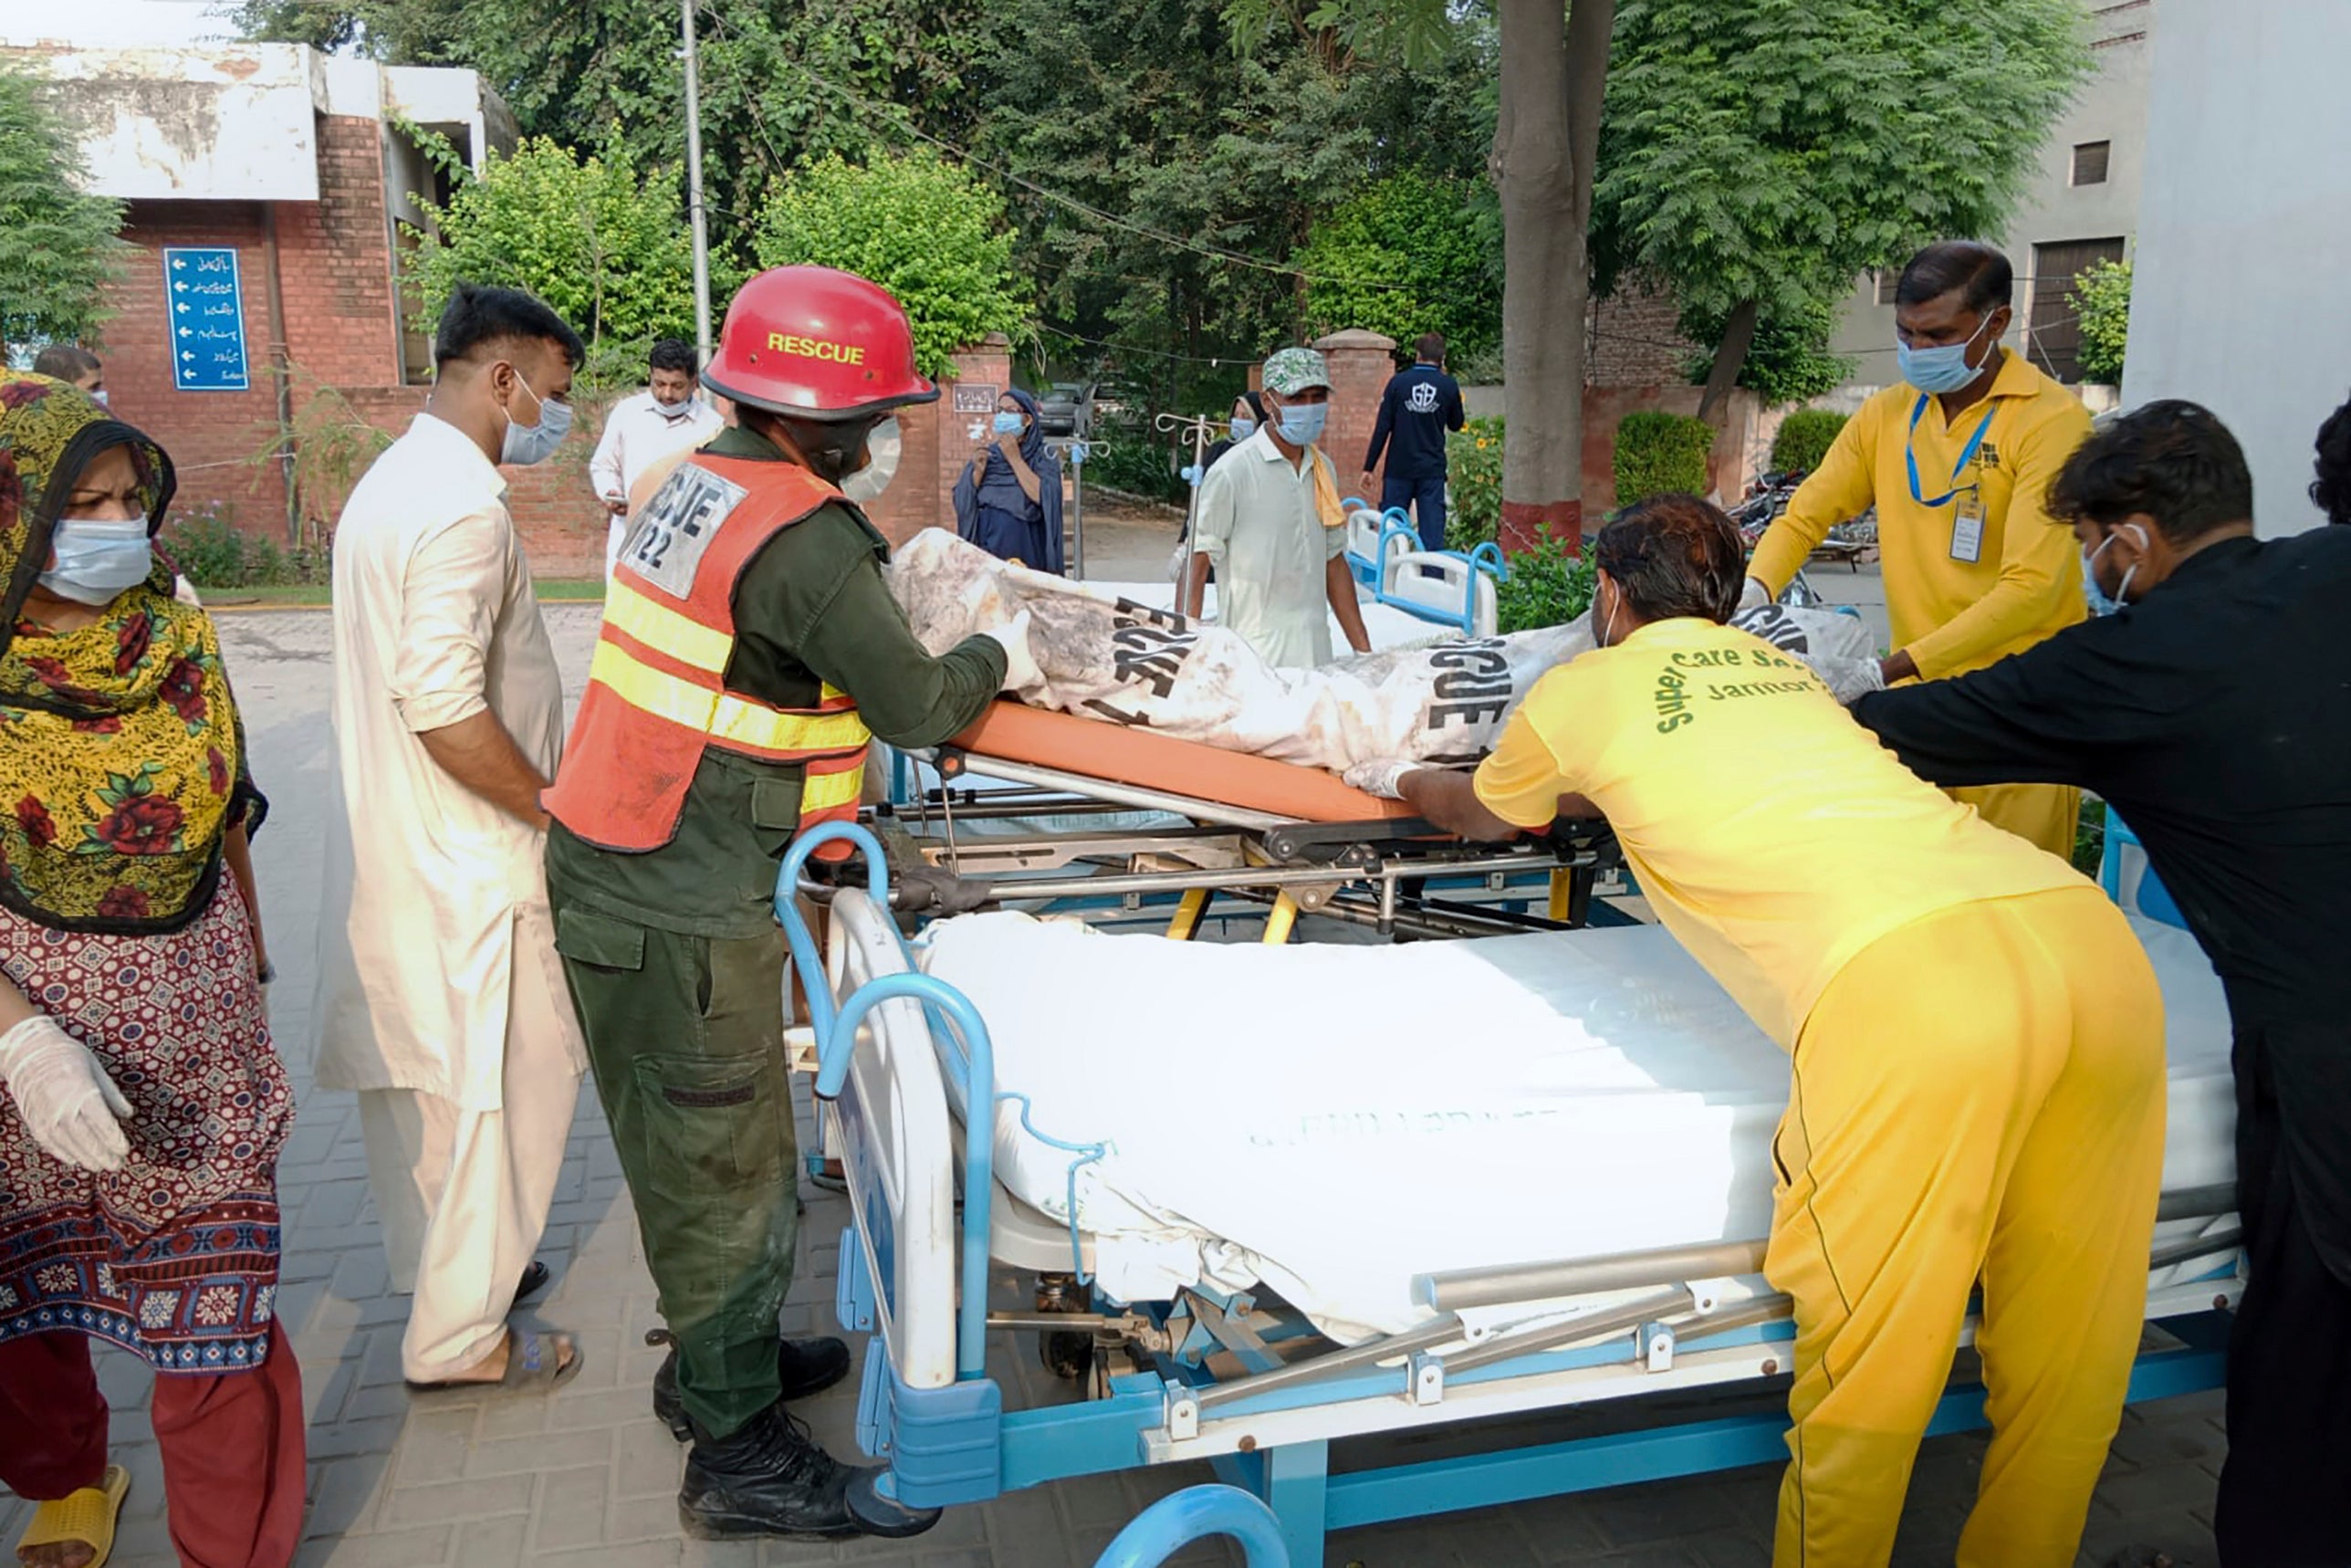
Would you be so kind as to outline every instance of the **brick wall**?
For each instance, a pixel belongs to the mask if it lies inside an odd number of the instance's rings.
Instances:
[[[397,386],[402,379],[382,169],[381,126],[372,118],[322,116],[318,119],[319,201],[277,204],[286,322],[298,398],[307,383],[340,387]]]
[[[136,248],[117,280],[102,351],[114,409],[164,444],[179,470],[182,508],[222,507],[246,530],[282,538],[287,523],[282,465],[264,459],[279,429],[271,292],[277,288],[287,335],[296,427],[319,391],[399,389],[400,377],[379,123],[364,117],[322,116],[318,120],[319,200],[276,204],[146,201],[131,203],[122,235]],[[183,246],[231,246],[238,253],[249,385],[244,392],[180,392],[172,384],[170,322],[161,250]],[[276,224],[276,267],[272,267],[269,224]]]
[[[135,247],[116,277],[101,351],[112,408],[120,418],[147,431],[167,448],[178,471],[180,507],[226,507],[241,527],[283,536],[286,510],[277,466],[248,461],[269,445],[277,427],[275,384],[268,373],[268,273],[260,204],[248,203],[132,202],[128,208],[123,235]],[[245,392],[177,392],[173,388],[172,331],[161,249],[179,246],[235,247],[238,256],[249,374]]]
[[[1352,328],[1318,340],[1313,346],[1324,355],[1332,382],[1330,406],[1322,448],[1332,462],[1342,497],[1353,495],[1359,487],[1362,460],[1375,424],[1380,401],[1387,383],[1395,372],[1395,340],[1380,333]],[[1377,494],[1362,497],[1376,505]]]
[[[1623,279],[1614,294],[1593,302],[1588,319],[1587,385],[1612,388],[1675,385],[1687,380],[1683,368],[1689,355],[1698,350],[1678,331],[1678,308],[1671,294],[1639,277]]]

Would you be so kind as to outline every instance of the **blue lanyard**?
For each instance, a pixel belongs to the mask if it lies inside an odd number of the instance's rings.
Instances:
[[[1989,408],[1964,447],[1953,467],[1949,490],[1930,499],[1922,495],[1914,445],[1915,431],[1928,406],[1929,394],[1921,393],[1914,408],[1906,435],[1906,460],[1910,495],[1914,502],[1925,507],[1939,507],[1952,500],[1964,486],[1959,486],[1959,476],[1973,460],[1985,436],[1997,408]]]

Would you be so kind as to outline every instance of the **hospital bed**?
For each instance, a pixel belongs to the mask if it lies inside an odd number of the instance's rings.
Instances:
[[[1592,917],[1597,881],[1622,862],[1604,825],[1571,827],[1509,847],[1466,845],[1413,816],[1408,806],[1355,790],[1327,771],[1002,701],[946,745],[902,755],[888,803],[874,819],[904,865],[914,859],[961,879],[964,906],[983,899],[1114,921],[1146,915],[1180,937],[1196,933],[1215,899],[1249,901],[1264,911],[1264,940],[1284,942],[1301,914],[1342,920],[1382,937],[1472,936],[1583,925]]]
[[[1379,602],[1473,638],[1495,635],[1499,622],[1498,583],[1508,580],[1509,569],[1499,544],[1488,540],[1469,551],[1425,550],[1416,528],[1402,508],[1375,509],[1351,498],[1347,503],[1345,559],[1352,577]]]
[[[853,1220],[841,1239],[836,1310],[846,1330],[869,1334],[858,1436],[908,1504],[949,1506],[1071,1477],[1200,1459],[1271,1507],[1293,1562],[1321,1562],[1327,1531],[1782,1458],[1790,1305],[1759,1277],[1770,1204],[1769,1139],[1785,1096],[1786,1060],[1656,925],[1384,947],[1200,948],[1000,914],[940,923],[912,946],[893,923],[878,844],[858,828],[830,824],[797,842],[784,864],[777,908],[807,992],[823,1121],[846,1169]],[[2134,1400],[2216,1386],[2237,1281],[2226,1017],[2217,981],[2184,932],[2139,921],[2170,1014],[2170,1134]],[[1071,1397],[1022,1403],[987,1361],[990,1337],[1009,1331],[1060,1343]],[[815,846],[845,837],[862,852],[862,881],[834,893],[823,947],[790,896]],[[1981,1390],[1955,1384],[1930,1430],[1980,1424]],[[1002,1275],[1044,1287],[1006,1294]]]

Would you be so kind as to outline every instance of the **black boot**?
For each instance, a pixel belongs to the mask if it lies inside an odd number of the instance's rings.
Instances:
[[[804,1427],[778,1404],[725,1439],[712,1439],[695,1428],[679,1497],[680,1521],[687,1535],[706,1540],[767,1537],[816,1541],[865,1534],[901,1539],[921,1533],[937,1522],[939,1510],[910,1510],[881,1495],[878,1484],[885,1471],[841,1466],[816,1444]]]
[[[814,1396],[840,1383],[851,1367],[851,1354],[845,1343],[838,1338],[826,1337],[799,1341],[778,1339],[778,1359],[780,1386],[779,1398],[787,1403]],[[646,1333],[646,1344],[672,1343],[673,1347],[654,1376],[653,1398],[653,1414],[670,1428],[676,1440],[685,1443],[694,1437],[678,1387],[678,1354],[667,1331],[659,1328]]]

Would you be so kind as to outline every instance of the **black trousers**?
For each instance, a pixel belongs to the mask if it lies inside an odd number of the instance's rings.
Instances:
[[[2331,1267],[2320,1238],[2336,1229],[2311,1207],[2309,1188],[2327,1186],[2327,1176],[2314,1169],[2298,1180],[2296,1168],[2317,1157],[2314,1149],[2296,1153],[2280,1117],[2279,1077],[2296,1089],[2316,1086],[2298,1063],[2310,1041],[2277,1038],[2281,1031],[2241,1025],[2237,1036],[2239,1202],[2249,1249],[2248,1282],[2232,1329],[2227,1370],[2227,1455],[2220,1487],[2216,1530],[2221,1568],[2341,1568],[2351,1563],[2351,1286]]]

